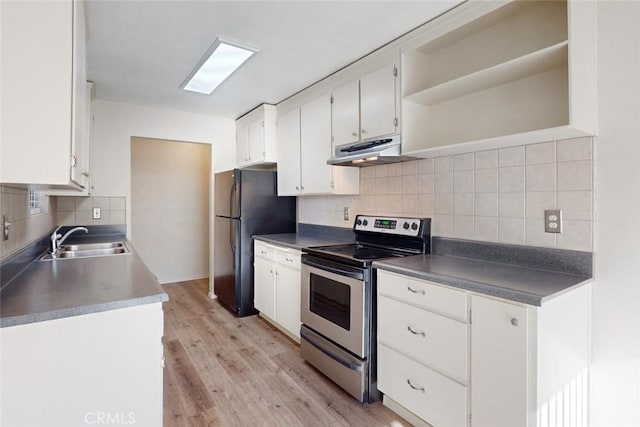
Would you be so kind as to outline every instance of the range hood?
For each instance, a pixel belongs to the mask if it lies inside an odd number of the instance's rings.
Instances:
[[[347,144],[336,147],[334,151],[334,157],[326,162],[330,165],[358,167],[372,166],[375,165],[393,163],[416,159],[413,157],[401,155],[401,136],[396,134],[388,136],[362,141],[355,143]]]

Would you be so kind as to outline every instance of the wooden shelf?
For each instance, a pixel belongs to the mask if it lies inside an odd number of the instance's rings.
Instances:
[[[557,44],[517,58],[432,87],[417,92],[404,97],[404,100],[425,105],[432,105],[504,84],[548,71],[562,66],[566,66],[568,58],[568,41]]]

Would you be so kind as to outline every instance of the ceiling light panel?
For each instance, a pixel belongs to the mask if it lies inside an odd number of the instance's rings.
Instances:
[[[181,86],[185,90],[205,94],[209,94],[258,50],[242,47],[235,43],[231,43],[218,38],[208,50],[203,57],[194,70]]]

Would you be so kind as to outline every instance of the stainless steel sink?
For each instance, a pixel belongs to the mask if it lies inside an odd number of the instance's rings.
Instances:
[[[44,255],[39,259],[42,261],[46,261],[95,257],[109,256],[125,254],[129,254],[130,250],[124,242],[110,242],[106,243],[96,243],[76,244],[62,245],[56,255],[49,253]]]

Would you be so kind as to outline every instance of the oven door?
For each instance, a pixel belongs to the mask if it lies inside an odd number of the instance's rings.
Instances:
[[[365,309],[365,295],[367,283],[367,270],[360,268],[344,265],[314,257],[304,255],[302,262],[301,319],[302,323],[347,350],[363,359],[366,355],[368,314]]]

